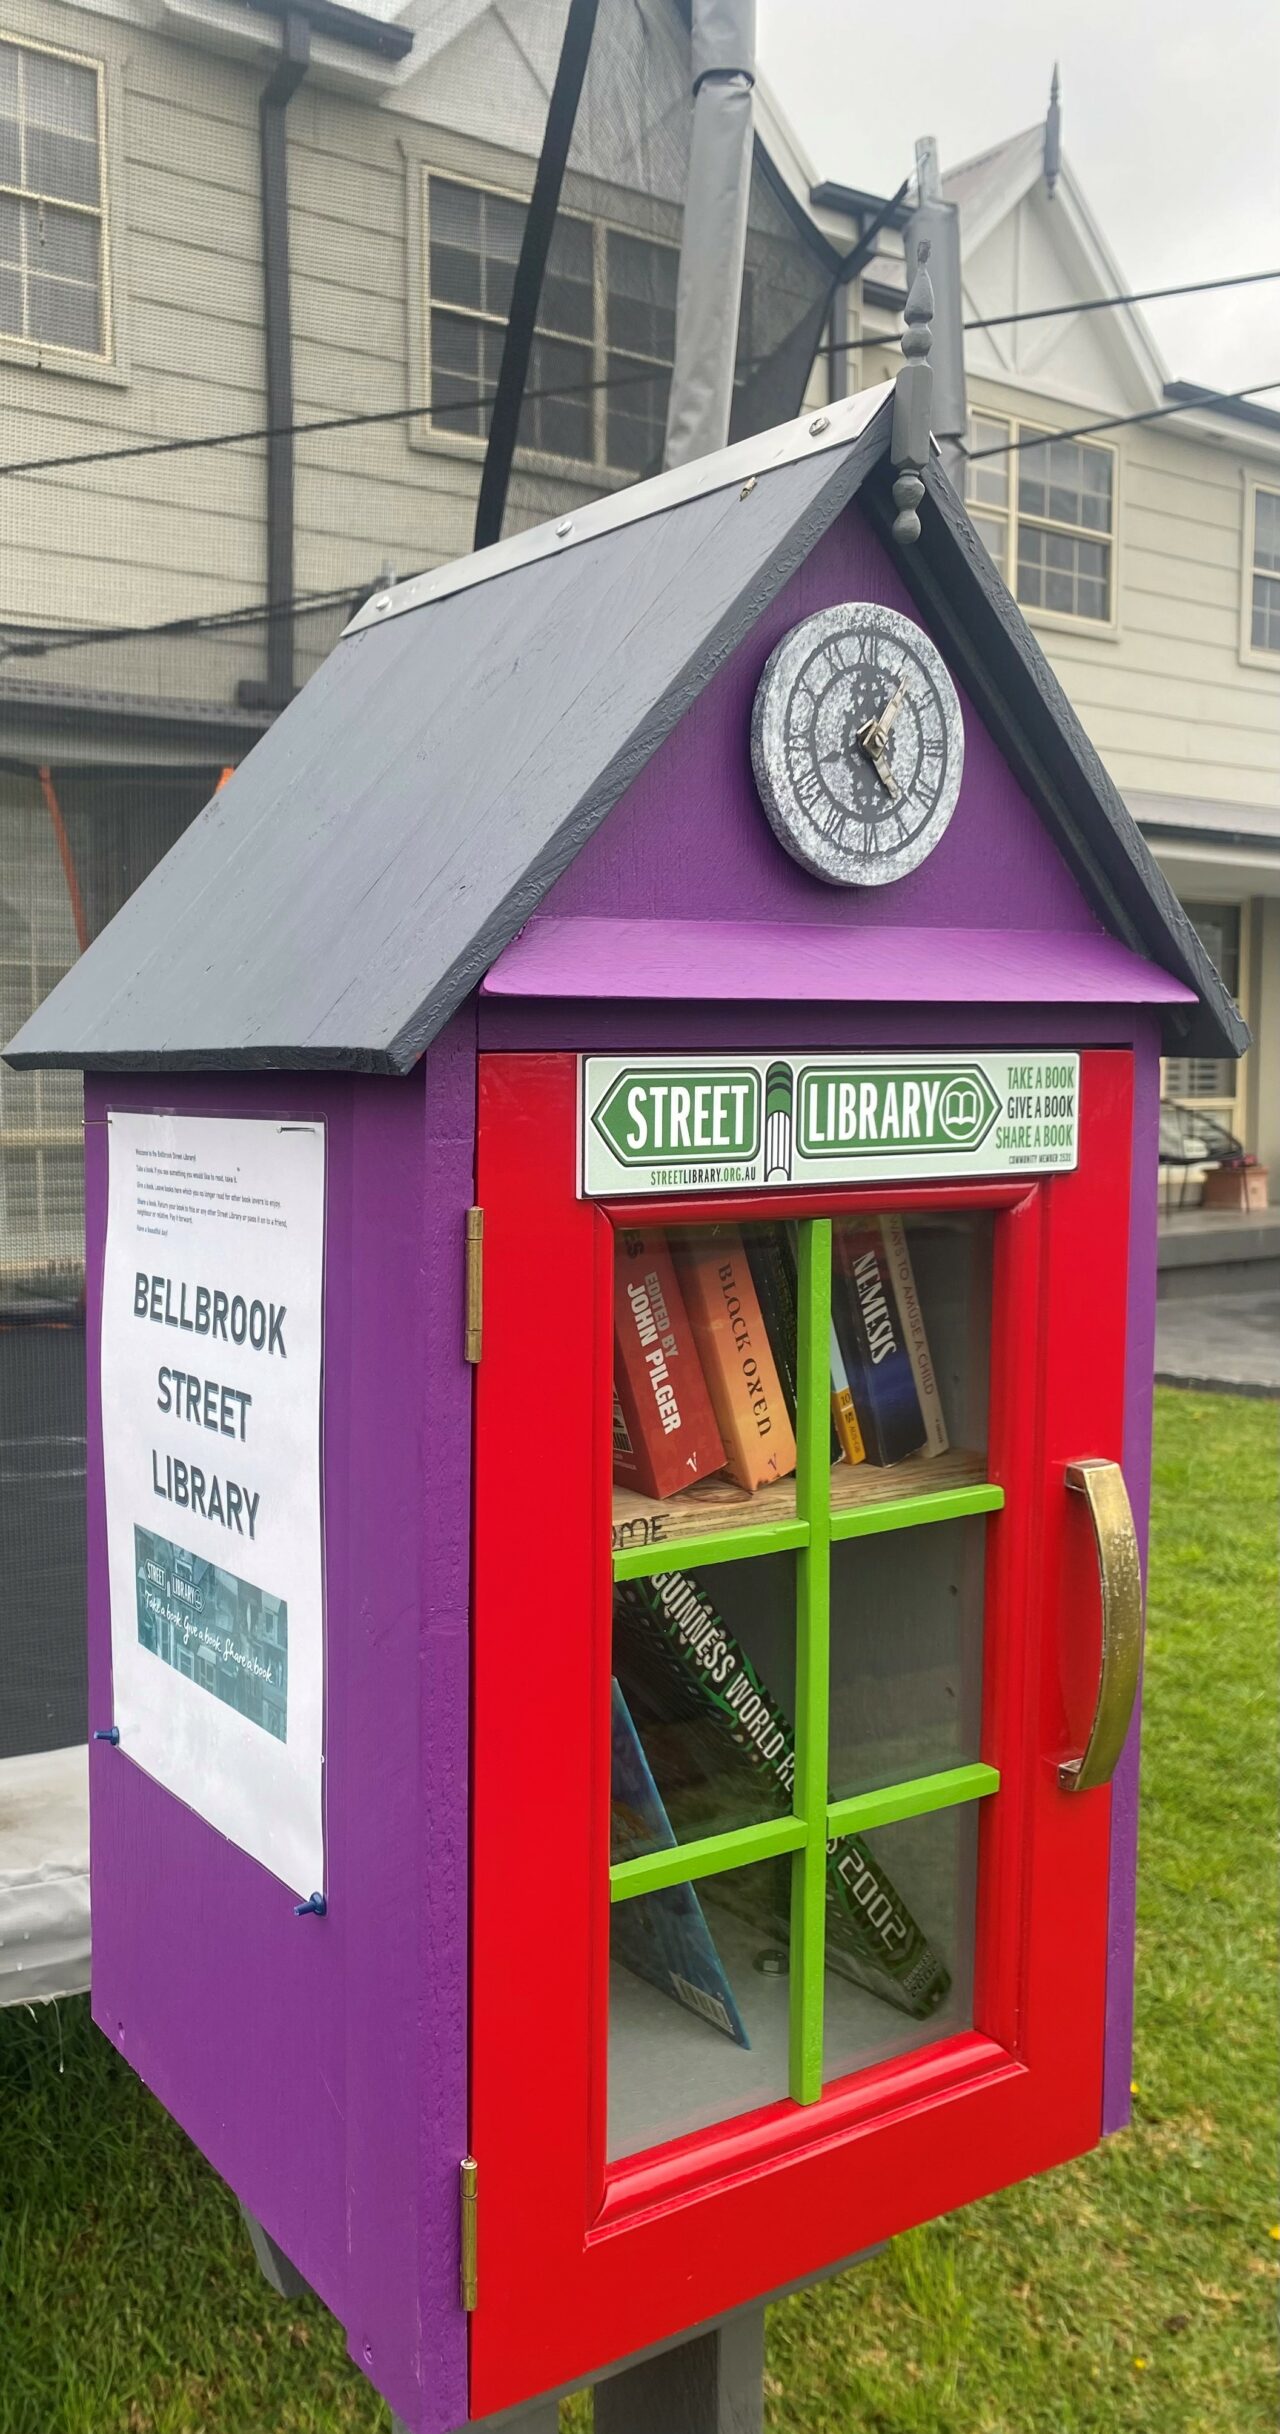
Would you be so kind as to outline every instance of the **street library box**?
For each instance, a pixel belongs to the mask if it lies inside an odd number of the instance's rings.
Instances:
[[[1129,2083],[1142,1552],[1148,1496],[1159,1055],[1239,1053],[1243,1028],[936,461],[925,470],[919,541],[894,542],[889,391],[876,390],[382,594],[9,1048],[13,1062],[86,1072],[94,2017],[346,2332],[352,2356],[413,2434],[434,2434],[556,2392],[852,2258],[886,2236],[1083,2152],[1126,2118]]]

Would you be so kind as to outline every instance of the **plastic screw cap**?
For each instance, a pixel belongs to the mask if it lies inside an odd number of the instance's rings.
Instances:
[[[120,1739],[120,1732],[118,1727],[112,1726],[95,1730],[93,1734],[94,1740],[107,1742],[113,1746],[119,1745]]]
[[[306,1900],[294,1906],[294,1917],[310,1915],[321,1917],[327,1914],[327,1901],[323,1893],[313,1892]]]

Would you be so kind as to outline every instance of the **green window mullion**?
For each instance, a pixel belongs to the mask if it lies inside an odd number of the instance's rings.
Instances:
[[[1000,1788],[999,1770],[982,1763],[975,1763],[909,1781],[896,1783],[831,1804],[826,1811],[826,1830],[833,1838],[853,1834],[863,1834],[878,1827],[989,1796]]]
[[[618,1580],[776,1554],[803,1547],[808,1542],[808,1524],[801,1520],[762,1523],[693,1539],[676,1539],[614,1552],[613,1577]]]
[[[804,1840],[793,1863],[790,1989],[790,2094],[797,2103],[813,2103],[821,2096],[823,2054],[828,1758],[830,1480],[829,1325],[831,1265],[831,1223],[824,1219],[801,1224],[798,1230],[797,1451],[797,1514],[808,1526],[808,1540],[797,1556],[795,1814],[804,1824]]]
[[[792,1852],[803,1846],[805,1826],[793,1816],[783,1816],[681,1845],[664,1848],[610,1867],[610,1899],[616,1902],[686,1882],[702,1879]]]
[[[984,1482],[970,1486],[928,1491],[913,1496],[847,1509],[832,1515],[831,1537],[838,1541],[1002,1510],[1005,1503],[1004,1489]]]

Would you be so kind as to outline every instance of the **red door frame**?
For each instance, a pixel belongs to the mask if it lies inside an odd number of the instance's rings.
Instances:
[[[1001,1768],[1001,1791],[981,1809],[975,2030],[841,2082],[811,2108],[782,2103],[605,2172],[603,2127],[608,1968],[611,1218],[577,1196],[577,1058],[568,1054],[480,1058],[478,1194],[485,1211],[485,1324],[476,1403],[473,1857],[472,2146],[480,2167],[478,2308],[472,2322],[471,2413],[478,2417],[589,2376],[599,2366],[842,2260],[878,2240],[1088,2149],[1100,2136],[1110,1792],[1063,1793],[1057,1761],[1081,1744],[1097,1669],[1098,1597],[1088,1530],[1065,1489],[1065,1466],[1088,1455],[1121,1458],[1133,1059],[1111,1049],[1082,1055],[1079,1168],[1038,1182],[767,1194],[645,1206],[646,1221],[782,1206],[793,1215],[853,1207],[997,1209],[991,1381],[991,1468],[1008,1501],[989,1521],[983,1754]]]

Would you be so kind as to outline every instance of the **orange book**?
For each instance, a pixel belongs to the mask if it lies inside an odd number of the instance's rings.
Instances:
[[[719,1226],[711,1236],[701,1236],[681,1245],[680,1274],[693,1334],[724,1447],[728,1475],[749,1491],[792,1474],[797,1464],[796,1440],[741,1235],[736,1226]]]

